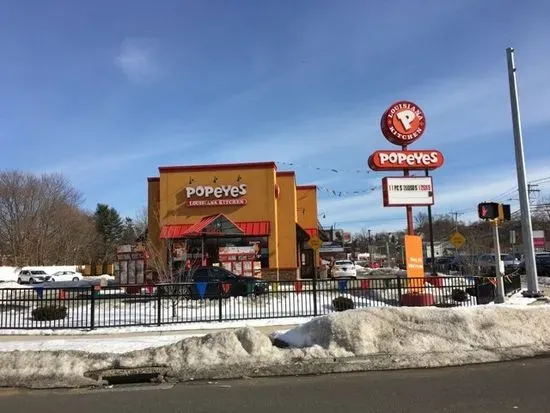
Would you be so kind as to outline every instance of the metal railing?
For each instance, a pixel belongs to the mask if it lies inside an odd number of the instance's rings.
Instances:
[[[243,320],[316,316],[335,312],[334,299],[339,298],[347,307],[360,308],[409,305],[433,305],[442,307],[469,306],[486,303],[494,299],[494,290],[479,278],[469,277],[429,277],[420,279],[402,278],[371,278],[352,280],[312,280],[271,282],[264,281],[241,283],[190,283],[129,286],[52,287],[39,285],[17,288],[0,288],[0,329],[91,329],[109,327],[148,326],[181,323],[217,322]],[[409,299],[419,296],[419,292],[429,295],[429,300],[422,303]],[[519,275],[512,283],[508,283],[507,290],[519,287]]]

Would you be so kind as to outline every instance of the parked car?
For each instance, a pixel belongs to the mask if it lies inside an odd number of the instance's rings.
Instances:
[[[536,267],[538,276],[550,277],[550,255],[540,254],[536,254],[535,259]],[[525,261],[522,261],[519,266],[519,273],[525,273]]]
[[[45,282],[67,281],[70,281],[77,282],[83,279],[84,278],[82,274],[74,271],[58,271],[53,274],[45,276]]]
[[[178,287],[179,290],[183,290],[191,299],[208,298],[231,297],[266,294],[269,289],[268,282],[251,277],[240,276],[229,271],[221,267],[211,266],[207,267],[200,267],[193,271],[190,277],[190,281],[184,285]],[[159,284],[158,288],[165,293],[170,293],[170,288]],[[205,287],[204,296],[201,298],[200,289]]]
[[[47,275],[45,271],[41,270],[21,270],[18,276],[17,282],[20,284],[27,283],[31,284],[40,283],[44,282]]]
[[[336,260],[332,269],[332,278],[338,279],[339,278],[357,278],[357,271],[355,265],[352,261],[348,260]]]
[[[496,261],[495,254],[481,254],[478,259],[477,264],[482,274],[489,275],[494,275],[495,271],[495,267]],[[503,263],[505,273],[508,273],[516,271],[520,268],[520,262],[517,258],[510,254],[501,254],[501,260]]]

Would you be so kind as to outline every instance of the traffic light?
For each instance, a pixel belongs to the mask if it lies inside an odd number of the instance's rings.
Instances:
[[[511,212],[509,204],[502,204],[494,202],[486,202],[478,204],[478,215],[480,219],[489,220],[498,219],[502,221],[507,221],[511,220]]]
[[[510,205],[508,204],[499,204],[499,219],[503,221],[507,221],[511,220],[511,214]]]
[[[499,217],[499,204],[495,202],[484,202],[486,203],[482,203],[478,204],[478,215],[480,219],[489,220],[495,219]]]

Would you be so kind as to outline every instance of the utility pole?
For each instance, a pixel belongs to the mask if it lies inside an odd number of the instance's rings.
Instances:
[[[464,214],[458,211],[452,211],[449,213],[453,216],[454,216],[455,227],[455,231],[458,231],[458,216],[460,216]]]
[[[527,279],[527,290],[522,295],[529,297],[539,297],[544,296],[539,289],[533,239],[533,234],[527,182],[520,113],[518,96],[516,74],[516,70],[514,58],[514,49],[510,47],[507,50],[507,58],[511,111],[514,135],[515,153],[521,216],[522,226],[522,235],[525,259]]]
[[[536,202],[535,201],[534,197],[530,196],[533,194],[537,194],[541,192],[540,189],[535,189],[533,188],[538,188],[539,185],[537,184],[528,184],[527,187],[528,196],[530,205],[532,205]]]

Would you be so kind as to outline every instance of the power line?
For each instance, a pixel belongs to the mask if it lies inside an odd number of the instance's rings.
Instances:
[[[308,165],[300,164],[293,162],[278,162],[277,160],[276,164],[279,165],[289,166],[296,167],[302,167],[312,169],[319,171],[323,171],[335,173],[344,173],[365,174],[371,174],[372,171],[365,169],[350,169],[332,168],[320,167],[312,165]]]

